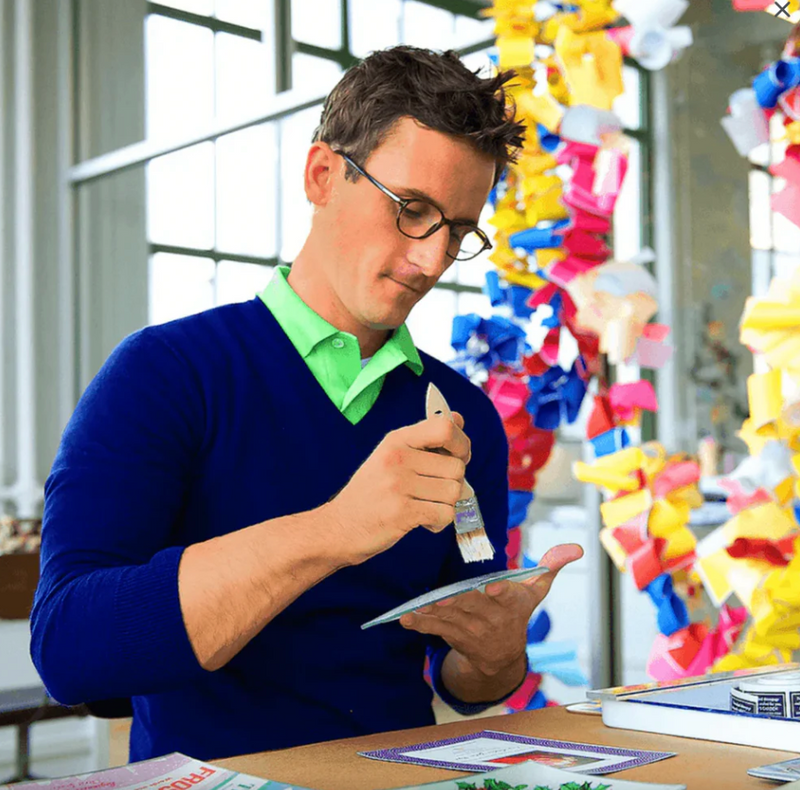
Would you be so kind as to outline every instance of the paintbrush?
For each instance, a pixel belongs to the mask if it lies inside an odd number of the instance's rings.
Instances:
[[[455,526],[457,542],[463,559],[466,563],[493,559],[494,550],[486,532],[484,523],[474,490],[465,478],[462,488],[461,495],[455,506]],[[441,413],[452,422],[452,413],[443,395],[433,383],[429,383],[426,398],[426,414],[428,418]]]

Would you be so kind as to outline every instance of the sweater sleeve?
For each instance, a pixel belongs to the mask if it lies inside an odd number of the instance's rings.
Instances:
[[[178,594],[178,569],[183,550],[175,537],[188,486],[202,448],[204,420],[202,386],[187,362],[172,350],[156,326],[134,334],[121,343],[86,390],[66,428],[46,484],[41,556],[41,575],[31,616],[31,658],[53,698],[68,705],[98,700],[155,693],[189,682],[204,671],[195,658],[183,621]]]
[[[474,453],[465,475],[475,490],[487,534],[495,550],[495,557],[489,561],[467,564],[462,559],[455,540],[440,582],[440,586],[452,583],[475,576],[505,570],[507,566],[506,548],[509,507],[508,500],[508,444],[500,416],[488,398],[482,398],[485,402],[481,421],[482,439],[480,453]],[[445,687],[441,677],[442,664],[450,648],[443,640],[436,638],[431,640],[428,650],[431,680],[434,691],[452,708],[463,715],[472,715],[478,713],[503,700],[488,701],[479,703],[466,703],[454,697]],[[470,434],[470,426],[465,424],[465,430]]]

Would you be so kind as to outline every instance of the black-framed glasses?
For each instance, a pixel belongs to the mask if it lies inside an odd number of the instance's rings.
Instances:
[[[398,205],[396,224],[399,231],[404,235],[413,239],[423,239],[430,236],[446,225],[449,229],[450,237],[446,253],[452,259],[462,261],[473,259],[485,251],[491,249],[492,245],[487,236],[481,229],[471,223],[447,219],[438,207],[426,200],[415,198],[403,198],[395,194],[353,161],[349,156],[341,151],[333,150],[339,155],[353,168]]]

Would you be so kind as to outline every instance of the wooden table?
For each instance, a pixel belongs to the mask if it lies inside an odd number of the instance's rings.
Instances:
[[[688,790],[762,790],[779,787],[770,782],[749,777],[745,771],[755,766],[792,758],[798,754],[608,728],[604,726],[599,715],[572,713],[561,707],[541,710],[322,743],[216,761],[219,765],[259,777],[291,783],[313,790],[380,790],[459,777],[457,773],[440,769],[375,761],[358,756],[358,751],[409,745],[491,729],[534,736],[624,747],[677,752],[676,756],[657,763],[612,774],[624,779],[670,783],[685,783]]]

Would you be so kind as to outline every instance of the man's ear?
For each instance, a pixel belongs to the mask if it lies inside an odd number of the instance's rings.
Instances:
[[[333,152],[328,144],[323,142],[314,142],[309,150],[305,167],[304,180],[306,197],[315,207],[320,208],[327,205],[333,193],[333,186],[336,168],[341,166],[341,159]]]

